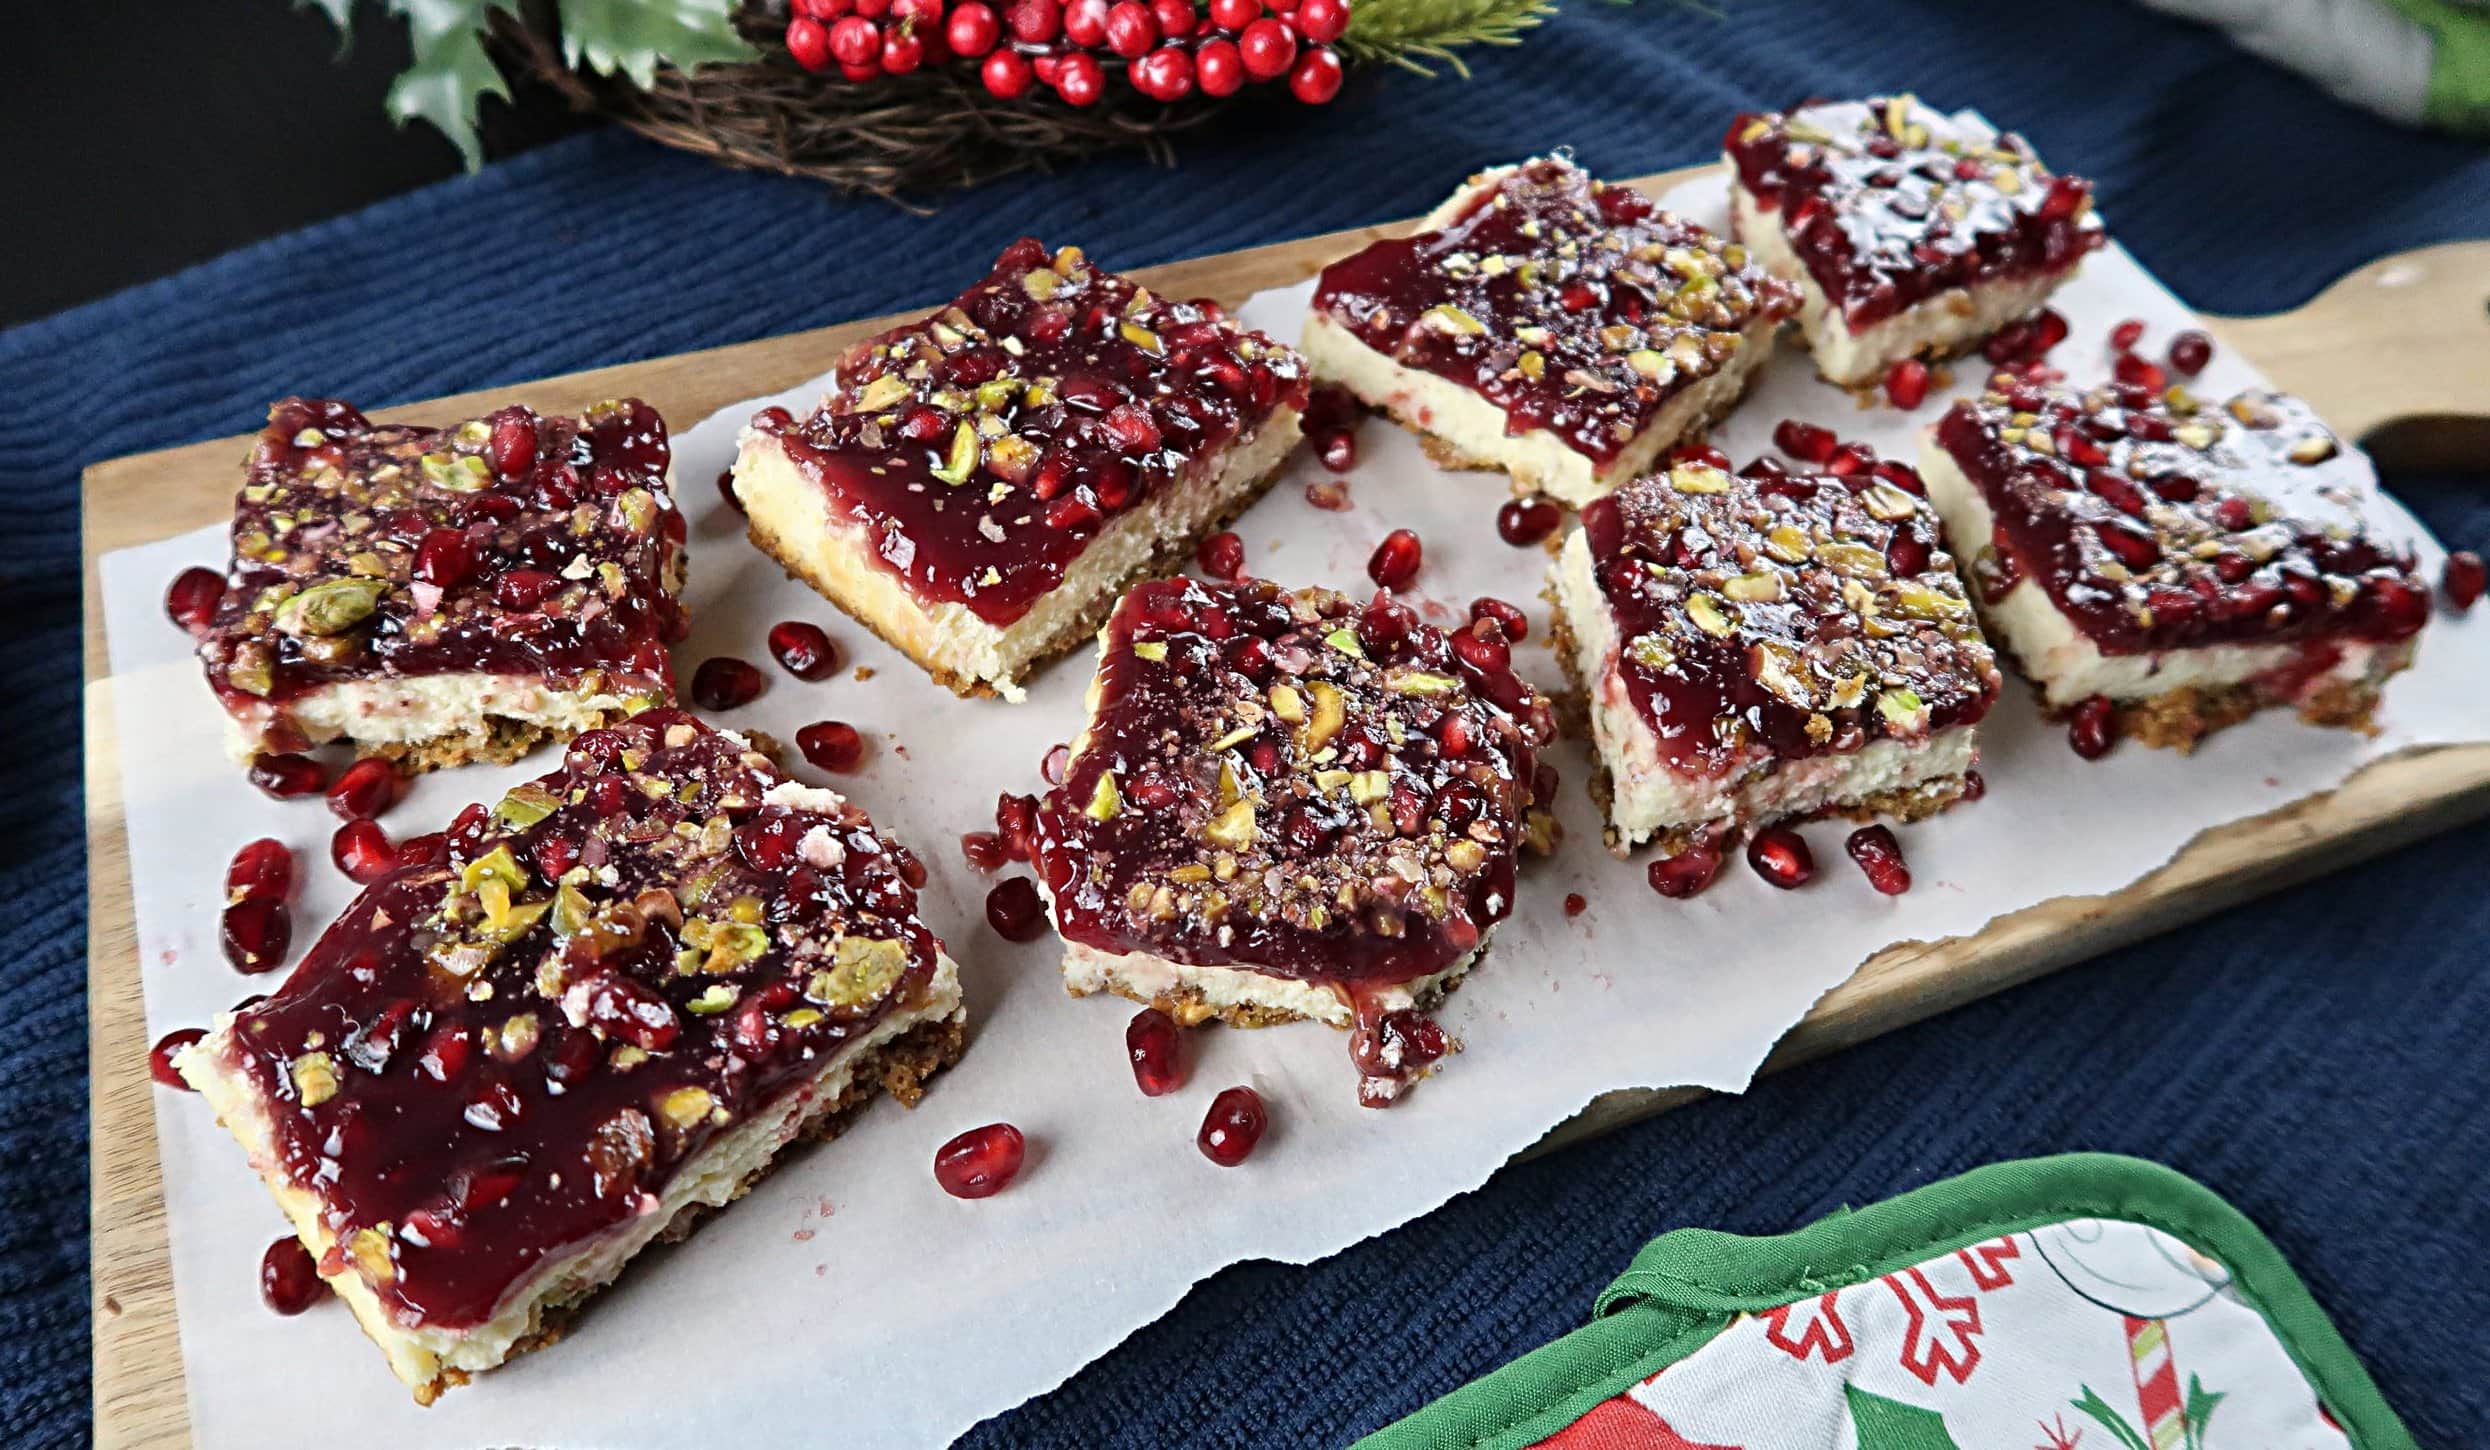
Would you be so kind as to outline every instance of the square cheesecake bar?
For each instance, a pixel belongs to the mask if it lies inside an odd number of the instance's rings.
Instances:
[[[1076,247],[1054,252],[1025,237],[1004,251],[990,274],[936,314],[858,345],[842,360],[833,392],[809,419],[767,409],[746,431],[733,476],[755,545],[958,693],[1020,696],[1025,673],[1093,633],[1128,583],[1189,559],[1199,539],[1238,514],[1267,487],[1298,440],[1308,384],[1297,354],[1225,316],[1215,303],[1172,301],[1088,262]]]
[[[1550,156],[1480,173],[1428,216],[1413,236],[1377,242],[1322,272],[1301,344],[1316,373],[1421,434],[1447,466],[1503,469],[1517,485],[1576,506],[1647,470],[1662,452],[1726,414],[1769,354],[1778,325],[1798,306],[1795,286],[1770,276],[1738,245],[1655,207],[1637,191],[1597,181],[1564,156]]]
[[[2385,539],[2371,520],[2376,491],[2372,473],[2297,398],[2251,391],[2220,407],[2126,383],[2083,391],[2002,373],[1979,399],[1957,402],[1925,439],[1920,467],[1952,539],[1968,553],[1973,593],[1998,645],[2015,658],[2053,713],[2102,697],[2115,704],[2121,734],[2182,749],[2266,706],[2292,706],[2310,723],[2368,729],[2385,680],[2410,664],[2431,600],[2409,546]]]
[[[828,1136],[878,1091],[908,1102],[961,1051],[964,1013],[956,968],[916,911],[921,869],[841,796],[787,779],[740,737],[664,707],[572,741],[561,769],[460,814],[436,846],[370,885],[322,936],[279,992],[229,1013],[174,1062],[244,1148],[319,1268],[420,1403],[560,1334],[569,1314],[654,1240],[682,1236],[703,1214],[739,1196],[797,1136]]]
[[[1822,377],[1849,387],[1873,383],[1904,357],[1952,355],[2036,311],[2105,239],[2086,180],[2045,169],[2025,139],[1947,117],[1907,95],[1807,105],[1789,113],[1741,114],[1726,140],[1734,233],[1770,271],[1797,284],[1804,295],[1799,321]]]
[[[663,419],[636,399],[601,403],[576,420],[540,416],[517,405],[446,428],[372,424],[345,402],[291,398],[273,406],[234,506],[227,590],[198,648],[208,681],[230,718],[229,743],[238,760],[340,740],[413,771],[478,759],[507,764],[544,738],[565,739],[673,697],[667,646],[683,637],[684,524],[666,483],[671,452]]]
[[[1524,846],[1553,847],[1553,772],[1537,765],[1537,751],[1554,736],[1552,708],[1490,650],[1464,649],[1385,593],[1363,608],[1328,590],[1284,591],[1269,582],[1205,583],[1180,579],[1145,583],[1127,595],[1102,632],[1088,720],[1039,813],[1036,862],[1067,949],[1062,970],[1073,995],[1105,990],[1158,1007],[1189,1026],[1215,1017],[1244,1027],[1307,1019],[1350,1029],[1363,1103],[1387,1104],[1448,1048],[1440,1029],[1420,1014],[1473,967],[1514,900],[1517,858]]]
[[[1977,757],[1974,730],[1999,693],[1999,674],[1931,510],[1907,467],[1889,461],[1848,477],[1793,472],[1767,459],[1739,475],[1689,457],[1590,505],[1550,571],[1559,657],[1586,700],[1606,790],[1609,843],[1619,854],[1656,837],[1672,855],[1775,820],[1833,813],[1921,818],[1956,800]]]

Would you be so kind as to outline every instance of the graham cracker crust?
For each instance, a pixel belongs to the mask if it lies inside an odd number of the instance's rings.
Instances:
[[[388,760],[403,777],[473,763],[507,765],[516,763],[545,741],[566,742],[581,733],[617,724],[629,717],[624,710],[600,711],[586,727],[575,732],[501,716],[487,716],[476,729],[417,742],[354,742],[357,757]]]
[[[1366,404],[1415,437],[1423,454],[1439,467],[1455,471],[1504,472],[1516,497],[1542,496],[1570,512],[1577,507],[1547,490],[1544,482],[1515,475],[1506,465],[1466,454],[1454,444],[1388,405]],[[1662,442],[1654,459],[1664,457],[1672,447],[1707,436],[1708,430],[1734,410],[1756,386],[1762,367],[1751,368],[1737,392],[1712,409],[1689,420],[1676,435]],[[1602,492],[1612,491],[1629,479],[1603,479],[1605,469],[1579,454],[1590,468],[1592,484]],[[1561,539],[1561,532],[1550,539],[1552,544]]]
[[[1211,1005],[1197,986],[1181,982],[1167,990],[1145,996],[1118,977],[1109,976],[1104,992],[1164,1012],[1183,1027],[1192,1028],[1214,1019],[1234,1028],[1252,1029],[1319,1020],[1296,1012],[1260,1004],[1236,1003],[1223,1008]],[[1421,1010],[1430,1009],[1451,994],[1488,955],[1484,945],[1477,949],[1466,969],[1417,996],[1412,1005]],[[1078,998],[1094,994],[1066,984],[1068,994]]]
[[[797,1128],[797,1139],[823,1143],[838,1136],[876,1095],[887,1094],[911,1109],[922,1098],[928,1078],[958,1061],[965,1046],[965,1011],[956,1011],[949,1017],[922,1023],[858,1060],[845,1090],[837,1097],[817,1104]],[[544,1302],[531,1311],[529,1331],[513,1343],[503,1361],[559,1342],[607,1281],[584,1285],[560,1300]],[[710,1218],[716,1205],[690,1204],[657,1235],[656,1243],[680,1243]],[[448,1369],[432,1381],[414,1390],[418,1404],[430,1406],[445,1390],[468,1383],[472,1376],[466,1370]],[[741,1197],[787,1159],[784,1148],[737,1186],[727,1202]]]
[[[2211,734],[2243,722],[2262,711],[2291,703],[2272,698],[2252,682],[2216,687],[2183,687],[2141,699],[2115,702],[2119,736],[2149,747],[2170,749],[2187,756]],[[2380,731],[2374,717],[2383,694],[2378,683],[2363,680],[2339,682],[2296,705],[2299,720],[2314,727],[2346,729],[2373,737]],[[2038,682],[2032,684],[2045,718],[2060,722],[2072,715],[2072,708],[2051,708]]]

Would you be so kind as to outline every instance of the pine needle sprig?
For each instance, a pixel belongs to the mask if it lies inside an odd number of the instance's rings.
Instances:
[[[1354,62],[1390,64],[1421,76],[1433,76],[1439,64],[1465,80],[1471,77],[1469,69],[1454,47],[1472,45],[1507,47],[1519,44],[1523,33],[1556,14],[1552,0],[1355,0],[1350,29],[1339,42],[1339,49]]]

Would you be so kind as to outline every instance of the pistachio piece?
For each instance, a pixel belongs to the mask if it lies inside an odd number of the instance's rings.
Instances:
[[[297,1055],[288,1065],[288,1076],[300,1104],[305,1107],[315,1107],[334,1097],[338,1091],[339,1083],[333,1059],[327,1052],[314,1051]]]
[[[1164,641],[1138,641],[1132,645],[1132,653],[1141,659],[1153,662],[1165,662],[1167,655],[1167,647]]]
[[[1673,466],[1669,475],[1671,487],[1677,492],[1689,494],[1717,494],[1727,492],[1730,487],[1729,475],[1716,467],[1698,462],[1684,462]]]
[[[1249,848],[1254,840],[1256,827],[1256,812],[1251,799],[1240,799],[1217,814],[1204,827],[1204,837],[1214,845],[1230,850],[1243,850]]]
[[[678,1130],[691,1128],[707,1118],[715,1105],[715,1098],[706,1089],[695,1086],[683,1086],[670,1091],[657,1104],[659,1115]]]
[[[1389,688],[1396,694],[1430,696],[1452,693],[1458,686],[1458,681],[1443,675],[1421,671],[1409,671],[1394,676],[1389,682]]]
[[[391,1225],[384,1223],[359,1229],[348,1238],[348,1255],[366,1282],[377,1286],[391,1282],[395,1277],[395,1269]]]
[[[542,785],[531,782],[514,787],[506,793],[495,809],[495,818],[512,828],[523,829],[541,821],[561,807],[561,800]]]
[[[1733,577],[1723,582],[1722,591],[1731,599],[1745,602],[1773,602],[1783,599],[1785,592],[1784,576],[1779,571],[1762,571]]]
[[[1725,636],[1733,630],[1734,622],[1727,608],[1718,596],[1705,592],[1700,592],[1691,596],[1687,602],[1687,614],[1697,628],[1710,635]]]
[[[832,967],[814,974],[807,984],[807,995],[832,1007],[853,1008],[879,1000],[890,992],[909,966],[906,945],[895,939],[842,936],[836,945]]]
[[[273,622],[275,629],[294,636],[325,636],[341,634],[355,627],[371,616],[390,588],[386,581],[349,577],[325,580],[308,586],[278,608]]]
[[[1322,750],[1338,732],[1345,722],[1345,702],[1338,688],[1327,681],[1317,680],[1310,683],[1309,688],[1314,701],[1312,714],[1305,733],[1304,749],[1310,755]]]
[[[1485,331],[1484,325],[1468,312],[1449,304],[1439,304],[1427,309],[1419,318],[1420,325],[1438,331],[1460,335],[1479,334]]]
[[[1880,691],[1876,701],[1879,714],[1896,730],[1915,733],[1924,727],[1928,711],[1920,696],[1910,688],[1896,688]]]
[[[1091,799],[1085,807],[1085,814],[1091,819],[1103,822],[1116,818],[1121,810],[1121,800],[1112,771],[1102,771],[1094,788]]]

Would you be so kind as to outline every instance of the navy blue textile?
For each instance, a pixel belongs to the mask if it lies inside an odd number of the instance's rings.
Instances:
[[[998,184],[920,218],[795,182],[732,174],[614,133],[588,135],[0,336],[0,689],[14,705],[0,813],[0,1021],[0,1417],[13,1444],[76,1444],[88,1436],[82,883],[76,474],[95,459],[255,427],[267,399],[300,389],[382,404],[821,325],[944,296],[1019,232],[1080,243],[1110,265],[1141,265],[1421,211],[1474,166],[1565,143],[1610,175],[1707,159],[1733,109],[1901,86],[2019,124],[2054,162],[2096,176],[2115,232],[2185,297],[2215,311],[2279,309],[2383,251],[2490,233],[2490,156],[2452,140],[2390,130],[2197,31],[2126,6],[1733,3],[1721,19],[1659,0],[1628,8],[1571,0],[1568,14],[1515,51],[1479,56],[1477,80],[1358,82],[1329,110],[1252,109],[1165,172],[1128,159]],[[1218,1275],[1163,1321],[1047,1398],[979,1429],[974,1444],[1331,1444],[1378,1425],[1580,1322],[1596,1290],[1647,1236],[1683,1223],[1772,1232],[1999,1157],[2090,1147],[2161,1157],[2197,1175],[2256,1217],[2300,1266],[2426,1444],[2490,1444],[2490,1382],[2473,1361],[2490,1320],[2489,1217],[2476,1166],[2490,1159],[2490,1092],[2479,1069],[2490,1013],[2482,972],[2490,834],[2474,828],[1770,1081],[1743,1100],[1708,1103],[1510,1172],[1423,1222],[1312,1268],[1244,1267]],[[2414,497],[2443,535],[2490,541],[2490,503],[2449,483]]]

